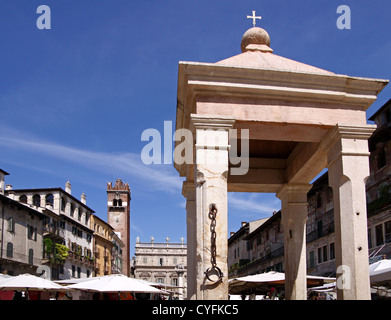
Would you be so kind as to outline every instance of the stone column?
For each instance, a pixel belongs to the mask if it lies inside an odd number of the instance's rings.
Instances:
[[[196,204],[195,200],[196,196],[196,187],[194,181],[183,181],[182,193],[186,199],[186,213],[187,235],[187,300],[196,300],[196,260],[197,238],[196,229],[197,231],[196,222]]]
[[[335,242],[337,277],[337,299],[343,300],[370,299],[369,267],[367,229],[366,194],[365,184],[369,173],[369,164],[368,139],[376,127],[372,125],[358,127],[337,125],[324,140],[322,146],[327,152],[329,183],[333,190],[335,229]]]
[[[196,187],[196,233],[197,237],[196,250],[196,300],[224,300],[228,299],[228,272],[227,259],[228,251],[227,202],[227,189],[229,141],[229,129],[234,125],[234,120],[226,118],[214,118],[196,115],[191,115],[191,121],[196,137],[195,173]],[[220,269],[223,274],[221,280],[215,282],[218,278],[214,268],[209,275],[211,281],[207,279],[205,272],[212,267],[212,241],[211,220],[209,216],[209,206],[214,203],[217,210],[215,231],[216,257],[216,266]]]
[[[282,209],[282,221],[284,232],[284,253],[285,275],[285,298],[288,300],[307,300],[306,261],[306,221],[308,216],[307,201],[307,194],[311,187],[309,184],[286,184],[278,191],[277,196],[281,201]]]
[[[183,300],[183,282],[184,268],[183,264],[178,264],[175,269],[178,275],[178,288],[179,286],[178,292],[179,300]]]

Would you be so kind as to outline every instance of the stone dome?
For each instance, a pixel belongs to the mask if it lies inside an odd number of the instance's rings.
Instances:
[[[248,50],[249,49],[246,49],[248,45],[258,45],[270,47],[270,37],[268,33],[263,29],[259,27],[253,27],[246,31],[243,36],[241,42],[241,51],[244,52]]]

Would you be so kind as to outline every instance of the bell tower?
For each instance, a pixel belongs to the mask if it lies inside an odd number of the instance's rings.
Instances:
[[[116,179],[114,186],[111,182],[107,183],[107,222],[113,227],[115,232],[118,233],[122,241],[125,245],[122,255],[122,273],[127,276],[130,276],[130,201],[131,199],[129,183],[123,183],[121,179]]]

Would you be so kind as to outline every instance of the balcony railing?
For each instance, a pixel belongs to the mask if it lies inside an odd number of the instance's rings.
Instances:
[[[56,236],[62,238],[64,238],[65,235],[63,230],[55,225],[51,223],[47,224],[46,223],[43,227],[43,235],[46,236]]]
[[[306,235],[306,241],[307,243],[312,242],[320,238],[328,235],[334,232],[334,221],[332,221],[332,222],[326,225],[319,229],[315,230],[311,232]]]
[[[230,272],[230,276],[233,275],[240,273],[249,268],[254,267],[273,259],[281,256],[284,255],[284,246],[283,246],[279,248],[266,254],[261,257],[254,260],[242,266],[235,270],[231,270]]]

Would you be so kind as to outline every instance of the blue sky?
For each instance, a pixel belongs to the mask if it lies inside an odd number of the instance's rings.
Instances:
[[[391,79],[391,21],[389,17],[391,6],[389,0],[368,1],[364,0],[266,0],[262,1],[210,0],[187,1],[167,0],[163,1],[95,0],[2,0],[0,4],[0,150],[0,168],[10,173],[5,182],[16,188],[64,187],[68,178],[72,184],[72,194],[78,198],[83,191],[87,194],[87,204],[96,211],[98,216],[106,220],[106,182],[119,178],[129,183],[132,191],[131,212],[131,246],[138,235],[144,243],[154,236],[157,242],[164,241],[167,236],[174,242],[179,242],[182,236],[186,239],[185,201],[181,194],[182,180],[172,165],[144,165],[140,159],[141,150],[147,143],[140,140],[144,129],[153,128],[163,132],[164,121],[175,121],[178,61],[216,62],[240,53],[240,41],[244,32],[252,26],[252,21],[246,18],[254,9],[263,19],[256,24],[266,29],[271,36],[271,46],[276,54],[337,73],[365,77]],[[250,194],[229,194],[229,231],[236,231],[242,222],[267,217],[280,208],[280,202],[274,195]],[[339,30],[336,25],[338,5],[349,5],[351,12],[351,30]],[[40,30],[35,26],[39,16],[36,12],[38,5],[48,5],[51,10],[51,30]],[[391,84],[384,90],[367,112],[368,118],[391,97]]]

